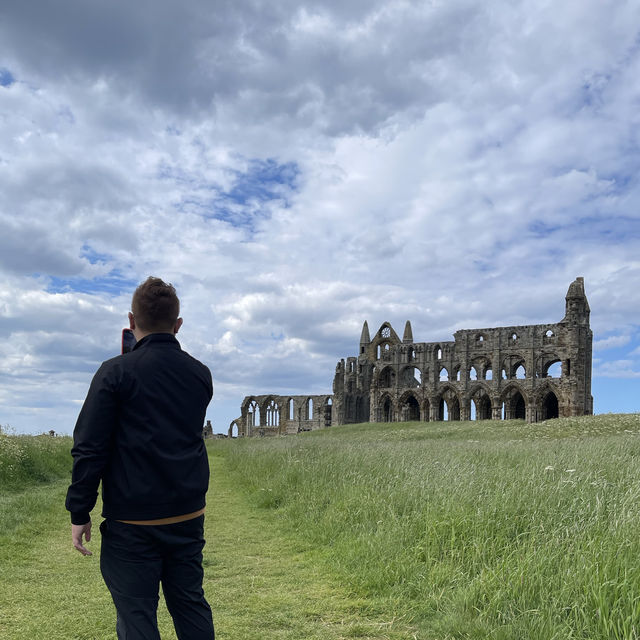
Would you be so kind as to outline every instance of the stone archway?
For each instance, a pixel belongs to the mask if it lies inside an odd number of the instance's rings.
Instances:
[[[544,397],[542,401],[541,407],[542,411],[542,420],[554,419],[559,417],[559,406],[558,399],[556,395],[553,391],[549,390]]]
[[[382,410],[382,422],[393,422],[393,405],[391,400],[388,396],[384,398],[381,406]]]
[[[514,385],[507,388],[502,395],[504,414],[504,419],[507,420],[518,419],[525,420],[527,404],[524,394],[520,388]]]
[[[438,402],[437,419],[441,421],[445,420],[445,412],[447,421],[459,421],[461,417],[460,402],[458,395],[452,387],[446,387],[440,395]]]
[[[419,403],[415,396],[411,393],[404,397],[400,404],[400,420],[404,422],[409,421],[420,421],[420,408]]]
[[[229,426],[228,433],[228,438],[235,438],[239,437],[243,435],[241,426],[242,422],[241,417],[232,421]]]

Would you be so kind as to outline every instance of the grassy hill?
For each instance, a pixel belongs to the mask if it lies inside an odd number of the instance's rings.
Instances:
[[[521,422],[397,423],[339,427],[287,438],[214,442],[211,446],[223,452],[234,474],[258,506],[276,510],[291,534],[317,548],[319,561],[356,595],[364,596],[414,624],[422,638],[639,638],[640,630],[640,414],[561,419],[533,425]],[[244,532],[249,536],[259,536],[261,532]]]
[[[352,425],[281,438],[210,441],[208,445],[213,474],[208,500],[205,558],[206,591],[214,609],[218,637],[239,640],[295,640],[363,638],[382,640],[513,639],[639,639],[640,630],[640,414],[560,419],[530,426],[520,421]],[[69,438],[0,435],[0,638],[113,638],[114,610],[99,574],[99,535],[90,543],[95,554],[87,560],[70,548],[68,516],[63,503],[71,465]],[[162,638],[174,637],[166,609],[160,608]]]

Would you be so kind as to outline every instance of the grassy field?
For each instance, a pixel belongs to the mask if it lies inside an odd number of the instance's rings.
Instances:
[[[205,592],[214,612],[217,638],[221,640],[343,640],[354,638],[365,640],[401,640],[414,637],[411,626],[386,617],[388,611],[374,612],[368,599],[355,596],[318,565],[314,549],[286,533],[276,513],[256,507],[233,479],[224,456],[215,450],[211,452],[212,482],[208,498],[205,535],[208,542],[204,550]],[[54,481],[56,463],[52,455],[52,470],[36,476],[50,478],[47,482],[28,479],[26,488],[8,490],[0,484],[0,640],[106,640],[115,638],[115,611],[99,572],[99,504],[94,514],[94,538],[88,545],[94,552],[94,556],[84,558],[71,547],[69,517],[63,506],[70,466],[68,459],[60,479]],[[27,437],[0,437],[0,465],[19,458],[26,460],[32,453],[14,454],[17,448],[59,447],[69,457],[70,438],[56,438],[54,444]],[[170,618],[162,599],[159,610],[159,626],[163,640],[176,640]],[[14,464],[13,475],[24,473]]]
[[[348,589],[412,623],[417,638],[628,639],[640,638],[640,414],[561,419],[531,426],[522,422],[496,422],[360,425],[304,434],[295,438],[216,442],[256,505],[274,510],[292,534],[318,549],[318,560]]]
[[[206,522],[208,544],[205,551],[206,592],[214,611],[218,637],[239,640],[385,639],[389,640],[508,639],[636,639],[640,637],[640,414],[554,420],[533,426],[518,422],[414,423],[338,427],[288,438],[212,441],[208,444],[213,473]],[[98,554],[84,559],[70,547],[68,516],[62,505],[70,471],[70,439],[0,435],[0,638],[95,639],[113,638],[114,609],[99,574]],[[160,608],[162,638],[175,638],[166,609]],[[99,535],[89,545],[98,552]]]

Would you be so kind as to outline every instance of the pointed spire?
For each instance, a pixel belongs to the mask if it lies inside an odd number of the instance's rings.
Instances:
[[[413,341],[412,328],[410,323],[411,322],[407,320],[404,331],[403,340],[404,343],[412,343]]]
[[[363,345],[368,345],[370,342],[370,335],[367,321],[365,320],[362,331],[360,340],[360,344]]]

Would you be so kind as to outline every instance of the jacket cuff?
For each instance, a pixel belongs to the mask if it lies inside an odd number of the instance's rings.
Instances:
[[[74,525],[83,525],[90,522],[90,514],[87,512],[71,512],[71,523]]]

